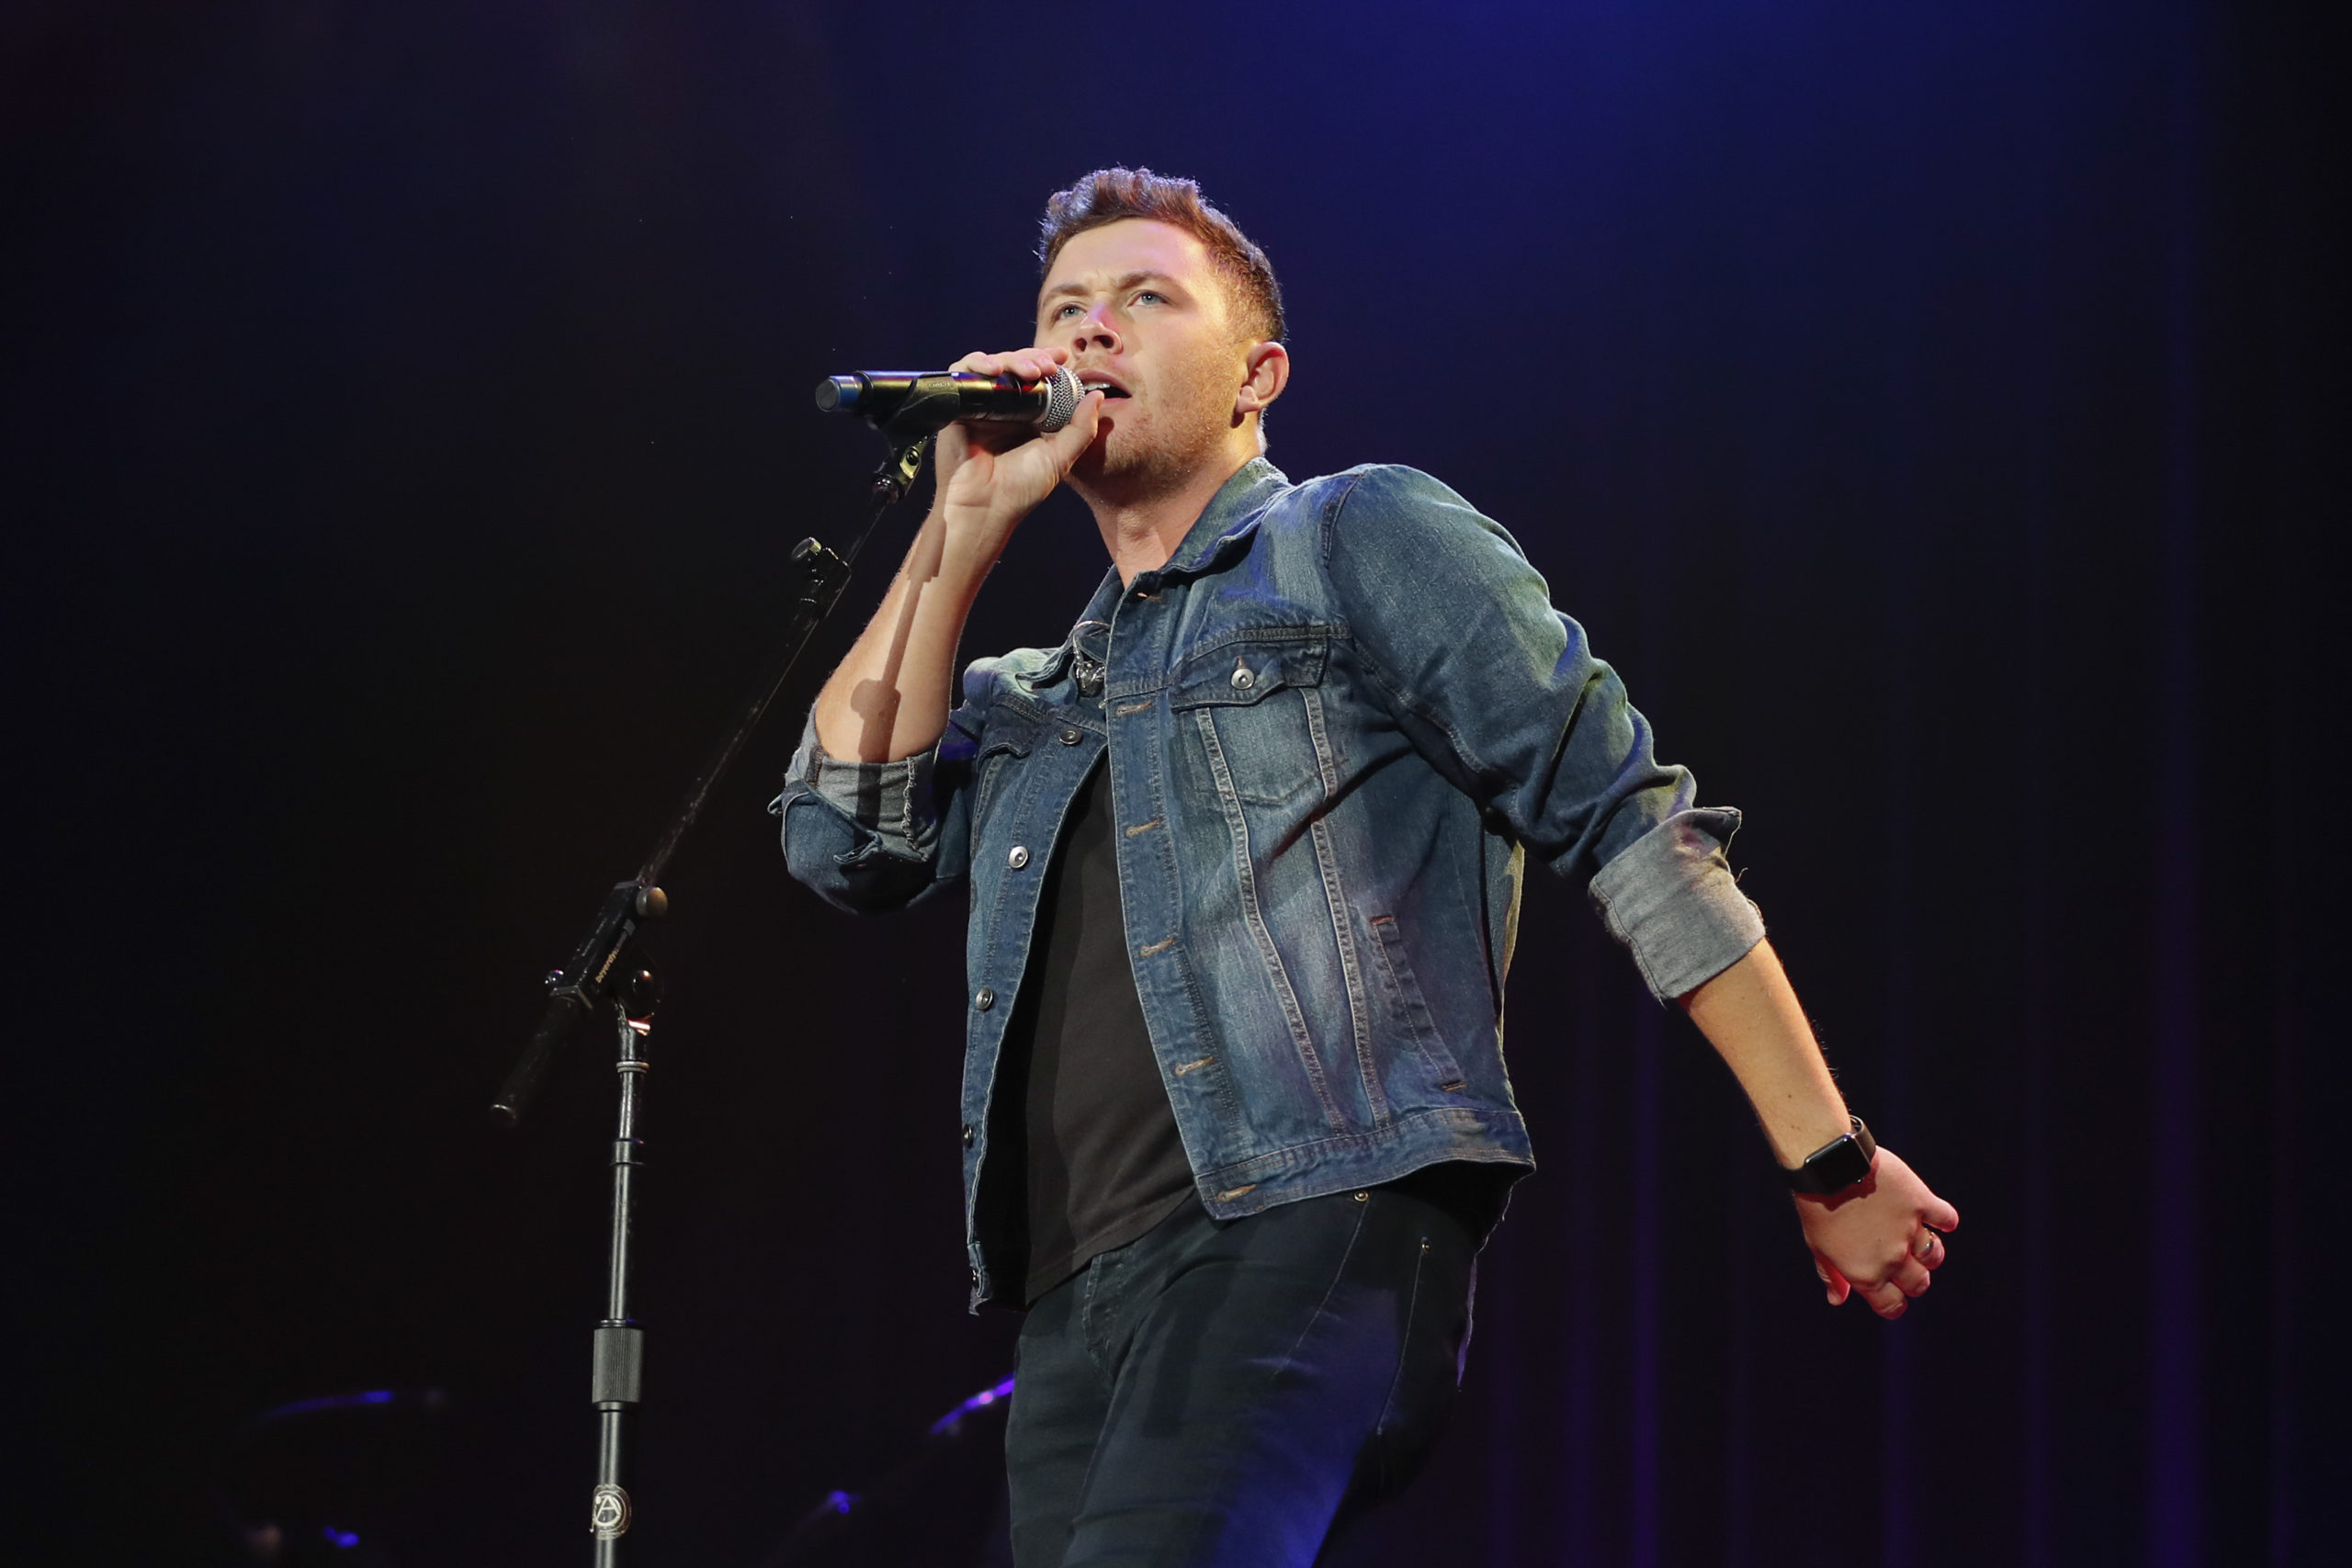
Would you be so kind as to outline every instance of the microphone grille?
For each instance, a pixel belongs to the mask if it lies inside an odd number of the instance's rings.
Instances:
[[[1036,428],[1045,433],[1056,432],[1068,425],[1086,390],[1067,366],[1058,366],[1041,385],[1047,394],[1046,408],[1036,423]]]

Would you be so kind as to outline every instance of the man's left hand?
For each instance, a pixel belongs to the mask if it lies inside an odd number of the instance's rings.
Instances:
[[[1881,1317],[1891,1320],[1903,1316],[1911,1300],[1925,1293],[1948,1253],[1943,1235],[1959,1225],[1958,1211],[1929,1190],[1904,1161],[1881,1145],[1870,1178],[1836,1194],[1795,1196],[1796,1207],[1829,1303],[1836,1306],[1856,1293]]]

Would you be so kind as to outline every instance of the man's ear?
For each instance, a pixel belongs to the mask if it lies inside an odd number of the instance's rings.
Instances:
[[[1245,378],[1236,395],[1232,421],[1237,426],[1250,414],[1261,413],[1281,396],[1287,384],[1290,367],[1288,352],[1280,342],[1265,341],[1251,345],[1245,360]]]

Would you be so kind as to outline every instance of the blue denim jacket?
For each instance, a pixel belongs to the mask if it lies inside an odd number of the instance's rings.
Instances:
[[[1724,859],[1738,813],[1694,807],[1691,775],[1654,760],[1648,727],[1507,533],[1439,482],[1407,468],[1370,466],[1296,486],[1259,458],[1224,485],[1166,566],[1123,585],[1109,572],[1064,645],[976,660],[935,751],[886,765],[842,763],[805,738],[777,804],[791,873],[831,902],[857,912],[893,910],[957,881],[970,882],[963,1111],[967,1236],[976,1307],[991,1291],[974,1206],[990,1143],[989,1100],[1004,1031],[1025,974],[1044,874],[1065,813],[1098,756],[1107,750],[1126,942],[1147,1025],[1204,1205],[1220,1218],[1392,1179],[1439,1160],[1533,1164],[1501,1055],[1503,998],[1526,855],[1579,879],[1659,998],[1683,994],[1741,957],[1764,933]]]

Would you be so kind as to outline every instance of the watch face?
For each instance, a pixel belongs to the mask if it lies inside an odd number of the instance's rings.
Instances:
[[[1849,1134],[1809,1157],[1799,1172],[1792,1174],[1792,1183],[1798,1190],[1818,1194],[1833,1193],[1865,1179],[1871,1171],[1871,1159],[1856,1138]]]

